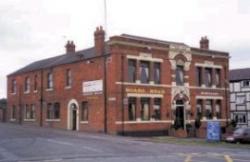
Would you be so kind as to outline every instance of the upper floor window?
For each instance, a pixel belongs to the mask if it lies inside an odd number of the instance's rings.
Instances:
[[[221,70],[219,69],[215,69],[215,83],[216,87],[220,87],[221,85]]]
[[[182,86],[183,84],[184,86],[184,67],[181,65],[177,65],[176,70],[176,85]]]
[[[47,87],[48,89],[52,89],[53,87],[53,76],[52,72],[48,72],[47,77]]]
[[[250,87],[250,81],[248,80],[244,80],[243,83],[243,87]]]
[[[128,101],[128,120],[131,121],[135,121],[136,119],[136,98],[129,98]]]
[[[212,69],[210,68],[205,68],[205,83],[206,87],[211,87],[212,85]]]
[[[161,64],[159,63],[154,63],[154,83],[156,84],[160,84],[161,80],[160,82],[161,78],[161,66],[160,68]]]
[[[141,61],[140,66],[140,72],[141,78],[140,76],[141,83],[149,83],[150,78],[149,80],[150,73],[149,75],[150,72],[149,69],[149,62],[145,61]]]
[[[25,82],[24,91],[26,92],[30,92],[30,78],[28,77],[25,78]]]
[[[81,121],[88,121],[88,102],[84,101],[83,103],[82,101],[81,114]]]
[[[200,67],[196,67],[196,85],[198,86],[202,86],[202,68]]]
[[[16,85],[16,80],[14,78],[11,83],[11,93],[16,93],[17,88]]]
[[[135,82],[136,80],[136,60],[133,60],[129,59],[128,62],[128,81],[131,82]]]
[[[34,91],[37,91],[37,87],[38,83],[37,85],[38,80],[37,79],[37,75],[35,75],[34,78]]]
[[[71,87],[72,85],[72,73],[70,69],[67,69],[66,72],[66,87]]]

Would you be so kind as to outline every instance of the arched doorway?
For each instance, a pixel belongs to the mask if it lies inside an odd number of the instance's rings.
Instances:
[[[75,130],[73,131],[79,130],[79,106],[76,100],[72,99],[74,100],[71,100],[68,104],[68,123],[67,121],[68,126],[68,130]]]
[[[175,117],[175,121],[176,123],[179,127],[184,129],[185,127],[185,112],[184,101],[182,100],[177,100],[176,103]]]

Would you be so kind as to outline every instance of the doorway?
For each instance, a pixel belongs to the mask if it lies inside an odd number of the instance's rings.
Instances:
[[[79,129],[79,107],[78,102],[74,99],[72,100],[68,103],[68,115],[67,126],[68,130],[78,131]]]
[[[184,104],[183,100],[178,100],[177,99],[176,104],[175,119],[176,125],[180,128],[184,129],[185,121],[184,105]]]

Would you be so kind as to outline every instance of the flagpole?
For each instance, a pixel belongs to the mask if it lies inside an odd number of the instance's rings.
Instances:
[[[108,37],[108,33],[107,20],[107,2],[108,1],[104,0],[104,27],[106,34],[105,39],[106,41]]]

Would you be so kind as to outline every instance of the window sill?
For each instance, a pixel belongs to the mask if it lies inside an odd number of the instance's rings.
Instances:
[[[35,122],[37,120],[33,119],[24,119],[24,121],[29,122]]]
[[[46,122],[60,122],[62,120],[58,119],[46,119]]]
[[[90,122],[86,121],[80,121],[80,124],[88,124]]]
[[[12,95],[16,95],[16,93],[9,93]]]
[[[71,86],[67,86],[63,89],[71,89],[72,87]]]
[[[47,91],[53,91],[53,88],[49,88],[47,89],[45,90]]]
[[[31,92],[29,91],[25,91],[24,94],[29,94]]]
[[[38,91],[39,90],[34,90],[33,93],[37,93]]]
[[[12,121],[12,122],[17,120],[13,118],[9,120]]]

